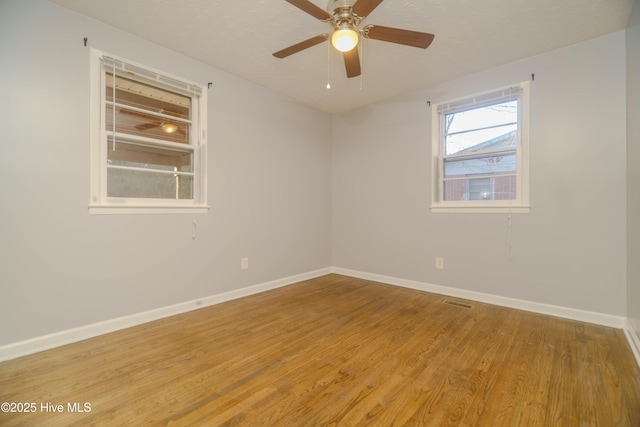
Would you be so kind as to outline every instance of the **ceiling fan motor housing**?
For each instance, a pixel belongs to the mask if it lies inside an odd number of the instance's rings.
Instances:
[[[356,32],[360,32],[358,25],[362,19],[352,12],[352,8],[356,1],[357,0],[329,0],[327,7],[328,12],[331,16],[331,23],[335,30],[346,29],[348,28]]]
[[[332,15],[336,12],[339,10],[337,9],[351,8],[356,2],[356,0],[329,0],[327,6],[327,12]]]

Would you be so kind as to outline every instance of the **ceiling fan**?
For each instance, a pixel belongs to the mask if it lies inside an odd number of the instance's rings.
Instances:
[[[360,61],[357,46],[361,37],[426,49],[430,45],[434,38],[433,34],[374,25],[369,25],[359,28],[359,24],[384,0],[329,0],[326,11],[307,0],[284,0],[303,11],[324,22],[329,23],[332,27],[331,34],[322,34],[273,53],[276,58],[284,58],[330,39],[334,48],[343,53],[347,77],[351,78],[361,75]]]

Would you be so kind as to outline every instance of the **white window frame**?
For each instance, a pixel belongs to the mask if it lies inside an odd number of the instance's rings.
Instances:
[[[432,143],[432,197],[431,212],[436,213],[529,213],[531,209],[529,195],[529,153],[530,99],[530,81],[526,81],[516,84],[444,102],[432,103],[431,111]],[[455,111],[461,111],[481,102],[482,98],[513,88],[520,88],[518,111],[518,141],[516,149],[516,200],[470,200],[458,201],[444,200],[444,113]]]
[[[206,150],[207,92],[205,87],[169,75],[135,63],[91,48],[90,57],[90,192],[89,214],[142,214],[207,213],[207,155]],[[135,79],[152,86],[177,92],[192,98],[192,111],[190,141],[186,147],[193,152],[193,199],[163,199],[115,197],[107,197],[107,152],[109,132],[105,131],[106,109],[106,73],[111,71],[113,66],[122,67],[127,70],[127,78]],[[105,66],[104,61],[117,65]]]

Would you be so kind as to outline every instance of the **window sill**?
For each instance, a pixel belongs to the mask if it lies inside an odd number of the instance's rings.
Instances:
[[[192,206],[180,207],[174,206],[172,207],[162,206],[106,206],[102,205],[98,206],[93,206],[89,205],[89,213],[93,215],[113,214],[117,215],[128,214],[199,214],[208,213],[209,209],[209,206]]]
[[[531,207],[529,206],[500,206],[496,205],[490,206],[443,206],[431,205],[431,213],[504,213],[509,214],[526,213],[530,213]]]

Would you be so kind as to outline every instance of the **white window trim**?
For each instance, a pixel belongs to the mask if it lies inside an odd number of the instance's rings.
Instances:
[[[530,171],[529,166],[530,102],[530,81],[525,81],[520,83],[443,102],[431,104],[432,154],[432,197],[431,212],[436,213],[529,213],[531,209],[530,203],[529,182]],[[516,151],[516,200],[455,201],[448,201],[442,200],[443,188],[443,162],[442,158],[443,146],[441,136],[442,121],[437,109],[441,105],[465,100],[513,87],[520,87],[521,91],[518,111],[519,115],[519,139]]]
[[[90,56],[90,192],[89,214],[183,214],[207,213],[209,209],[207,202],[207,137],[206,133],[207,113],[207,92],[206,88],[135,63],[128,60],[121,59],[98,50],[91,47]],[[149,72],[154,73],[169,82],[173,81],[199,88],[199,100],[193,119],[194,125],[192,129],[200,129],[196,144],[193,148],[194,175],[194,199],[184,200],[107,197],[107,186],[106,182],[107,166],[107,136],[104,130],[103,121],[105,114],[104,90],[105,84],[105,74],[102,69],[101,60],[104,56],[109,57]],[[158,87],[164,86],[159,82]]]

